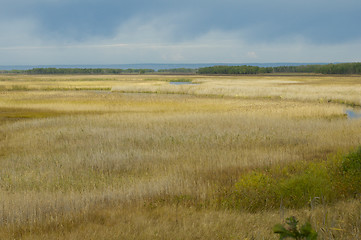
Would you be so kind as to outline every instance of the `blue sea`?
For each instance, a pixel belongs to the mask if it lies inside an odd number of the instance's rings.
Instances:
[[[26,70],[36,68],[95,68],[99,68],[122,69],[152,69],[156,71],[160,69],[186,68],[195,69],[219,65],[234,66],[239,66],[244,65],[264,67],[290,66],[295,66],[317,64],[329,64],[327,63],[199,63],[191,64],[181,63],[177,64],[155,63],[146,63],[144,64],[110,64],[106,65],[102,64],[96,65],[81,65],[83,64],[77,65],[20,65],[4,66],[0,66],[0,70]]]

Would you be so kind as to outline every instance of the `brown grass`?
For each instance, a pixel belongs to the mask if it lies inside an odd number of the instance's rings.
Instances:
[[[360,230],[360,207],[359,200],[344,201],[334,206],[321,205],[311,211],[306,205],[304,209],[290,210],[282,217],[274,210],[252,213],[221,210],[215,201],[220,186],[232,186],[242,173],[256,167],[265,167],[297,161],[310,161],[348,150],[361,144],[361,120],[348,120],[344,115],[344,105],[326,101],[328,99],[359,104],[360,96],[355,93],[360,87],[360,77],[319,77],[315,79],[308,77],[203,77],[196,76],[188,77],[202,84],[189,86],[170,86],[168,81],[177,77],[157,76],[14,76],[0,75],[0,85],[4,86],[0,94],[0,239],[16,238],[29,239],[212,239],[275,239],[271,231],[273,224],[281,221],[290,214],[294,214],[305,220],[308,215],[324,238],[334,235],[333,239],[356,239]],[[78,89],[111,88],[115,91],[74,91]],[[12,88],[13,84],[23,88]]]

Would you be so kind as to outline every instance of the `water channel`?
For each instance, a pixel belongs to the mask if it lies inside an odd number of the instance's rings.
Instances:
[[[357,119],[361,118],[361,110],[350,109],[346,109],[348,110],[345,110],[345,114],[346,114],[348,119]]]
[[[170,82],[171,85],[197,85],[197,83],[187,82]]]

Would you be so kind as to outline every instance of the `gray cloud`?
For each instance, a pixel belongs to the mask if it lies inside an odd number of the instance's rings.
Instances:
[[[16,1],[5,1],[1,11],[2,21],[26,17],[37,20],[40,28],[47,37],[57,37],[61,36],[68,39],[81,40],[94,36],[110,37],[116,35],[118,26],[134,18],[140,19],[145,23],[162,15],[167,16],[175,15],[180,17],[163,22],[164,25],[174,28],[175,39],[184,39],[196,37],[213,29],[231,30],[240,29],[246,29],[248,33],[248,38],[252,41],[259,39],[264,41],[273,40],[289,35],[300,34],[312,41],[322,43],[347,41],[361,36],[361,32],[358,25],[361,20],[361,2],[353,0],[283,1],[285,0],[267,1],[263,0],[249,1],[223,0],[207,1],[203,0],[195,1],[134,0],[130,1],[104,0],[100,1],[90,0],[39,1],[41,0],[29,1],[14,0]]]
[[[67,53],[80,62],[85,60],[85,50],[96,49],[98,56],[109,57],[108,64],[116,60],[120,61],[115,54],[130,57],[131,61],[160,61],[170,59],[188,61],[222,61],[221,57],[226,61],[237,61],[248,60],[271,61],[269,49],[278,47],[280,53],[287,54],[287,48],[301,49],[305,52],[317,49],[331,49],[337,46],[345,50],[343,59],[347,59],[346,53],[351,52],[340,46],[354,47],[361,38],[361,31],[358,26],[361,21],[361,2],[357,0],[312,0],[296,1],[276,0],[272,1],[260,0],[214,0],[184,1],[166,0],[135,0],[129,1],[101,0],[2,0],[0,12],[0,51],[13,56],[7,58],[16,60],[22,53],[15,49],[22,49],[23,54],[37,54],[39,59],[61,59],[66,62],[67,57],[60,52],[65,49],[74,49]],[[325,59],[331,59],[330,55],[323,52]],[[293,51],[294,55],[302,52]],[[0,57],[1,63],[6,61]],[[338,53],[339,59],[343,53]]]

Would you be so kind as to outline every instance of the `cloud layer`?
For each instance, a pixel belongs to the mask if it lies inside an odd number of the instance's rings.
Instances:
[[[23,64],[80,64],[166,62],[278,62],[285,61],[306,62],[361,61],[361,31],[358,25],[361,21],[361,2],[357,0],[312,0],[296,1],[276,0],[272,1],[260,0],[217,0],[213,1],[137,0],[128,1],[100,0],[3,0],[0,9],[0,65]]]

